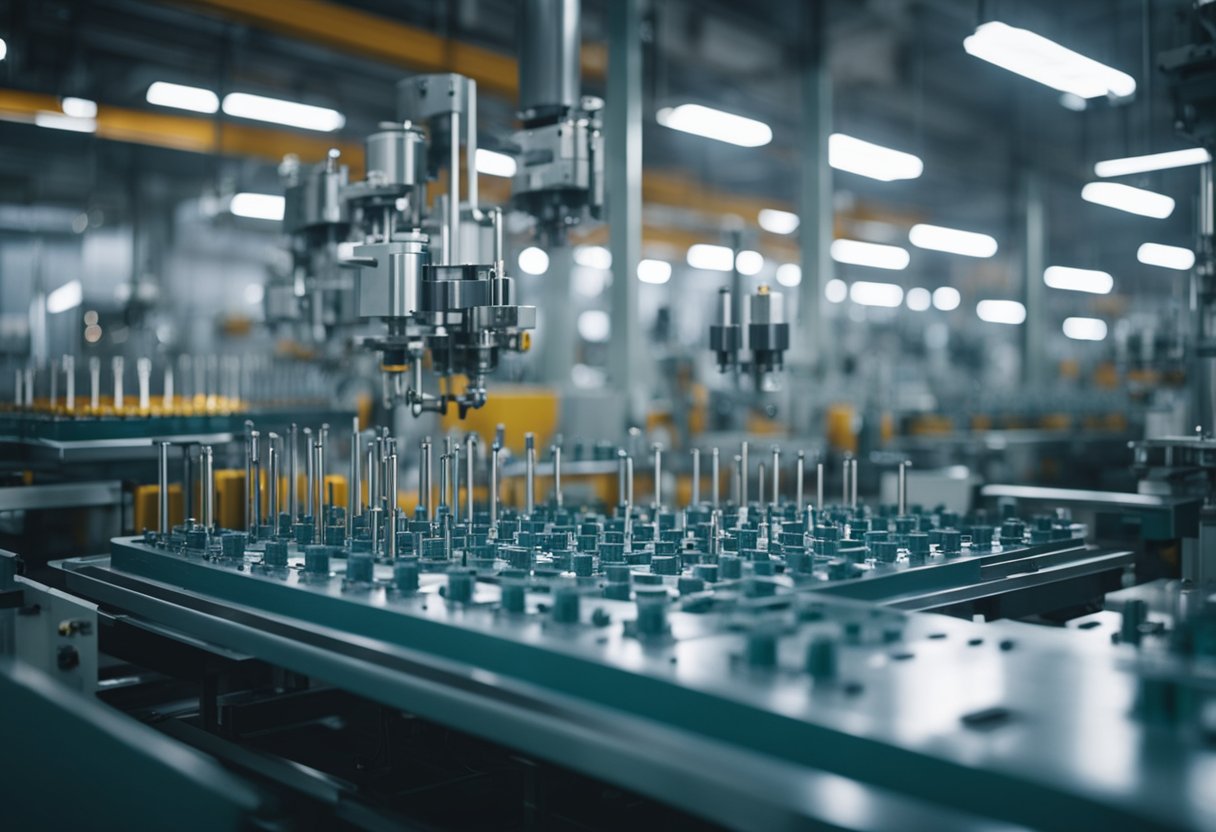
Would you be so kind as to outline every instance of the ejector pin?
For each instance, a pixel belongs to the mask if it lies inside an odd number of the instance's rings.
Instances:
[[[700,502],[700,450],[696,448],[691,449],[692,461],[691,498],[690,505],[697,506]]]

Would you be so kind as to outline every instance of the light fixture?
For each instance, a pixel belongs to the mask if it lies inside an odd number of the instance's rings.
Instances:
[[[923,162],[915,155],[892,149],[844,134],[836,133],[829,136],[829,164],[833,168],[883,181],[905,180],[918,178],[923,173]]]
[[[1096,294],[1109,294],[1113,288],[1113,277],[1105,271],[1059,266],[1051,266],[1046,269],[1043,277],[1046,285],[1055,289]]]
[[[654,285],[661,285],[667,283],[670,279],[672,272],[672,265],[665,261],[654,259],[644,259],[639,261],[637,268],[638,279],[643,282]]]
[[[932,297],[934,307],[941,311],[951,311],[958,308],[961,303],[961,295],[959,291],[953,287],[947,286],[943,286],[934,290]]]
[[[831,303],[841,303],[847,299],[849,291],[848,286],[844,281],[838,278],[833,278],[827,282],[824,288],[825,298]]]
[[[684,104],[671,108],[662,108],[656,114],[656,119],[661,126],[744,147],[756,147],[768,144],[772,139],[772,129],[763,122],[697,104]]]
[[[1182,271],[1191,269],[1195,262],[1195,255],[1193,251],[1187,248],[1154,243],[1144,243],[1138,248],[1137,259],[1142,263]]]
[[[802,278],[802,272],[799,264],[787,263],[779,266],[776,270],[776,279],[779,284],[788,287],[796,287],[800,285]]]
[[[0,38],[0,61],[4,61],[7,56],[7,49],[8,49],[6,40]]]
[[[739,251],[735,258],[735,266],[738,272],[745,276],[753,276],[760,273],[764,266],[764,258],[759,252],[751,250]]]
[[[229,210],[233,215],[246,218],[280,221],[284,218],[285,197],[278,195],[245,192],[234,194],[229,205]]]
[[[224,96],[222,103],[223,112],[230,116],[285,125],[302,129],[324,132],[332,132],[342,128],[346,122],[344,116],[336,110],[322,107],[247,93],[235,92]]]
[[[998,250],[997,241],[992,237],[985,234],[926,224],[916,224],[909,230],[909,239],[912,244],[920,248],[974,257],[985,258],[993,256]]]
[[[476,154],[476,169],[478,173],[497,177],[510,178],[515,175],[517,168],[516,160],[512,156],[478,147]]]
[[[1026,309],[1022,303],[1010,300],[990,300],[981,300],[976,307],[977,316],[984,322],[1012,325],[1022,324],[1026,317]]]
[[[35,112],[34,121],[36,126],[45,128],[86,133],[93,133],[96,129],[96,120],[92,118],[80,118],[58,113],[46,111]]]
[[[77,118],[94,119],[97,114],[97,103],[88,99],[73,97],[65,97],[61,99],[61,109],[65,115]]]
[[[1063,323],[1063,332],[1068,338],[1076,340],[1099,341],[1105,339],[1107,332],[1107,325],[1102,319],[1083,317],[1068,317]]]
[[[1161,219],[1169,217],[1174,209],[1175,201],[1169,196],[1115,182],[1093,182],[1085,185],[1082,191],[1082,198],[1089,202],[1143,216]]]
[[[902,304],[904,293],[902,287],[896,284],[864,281],[856,281],[849,287],[849,297],[853,302],[861,305],[894,308]]]
[[[904,270],[908,265],[910,260],[909,253],[902,247],[844,239],[836,239],[831,244],[830,253],[833,260],[843,263],[892,270]]]
[[[215,92],[208,89],[161,81],[150,84],[146,94],[146,101],[150,104],[208,114],[215,114],[219,108],[219,99]]]
[[[64,312],[81,305],[83,297],[82,284],[77,278],[60,286],[48,294],[45,306],[47,313],[55,314]]]
[[[694,244],[688,250],[686,257],[687,263],[691,268],[714,271],[731,271],[734,260],[734,253],[730,247],[708,244]]]
[[[905,300],[907,307],[913,311],[926,311],[932,306],[932,295],[929,290],[921,287],[915,287],[907,291]]]
[[[1101,161],[1094,165],[1095,176],[1105,178],[1208,163],[1213,159],[1205,148],[1190,148],[1181,150]]]
[[[1033,32],[994,21],[980,25],[973,34],[964,39],[964,49],[971,55],[1064,93],[1070,93],[1084,99],[1106,96],[1125,98],[1136,91],[1136,80],[1129,75],[1078,53]]]
[[[245,301],[251,305],[257,305],[262,303],[264,296],[264,286],[260,283],[250,283],[245,287],[244,294]]]
[[[761,209],[758,214],[758,223],[762,229],[774,234],[787,235],[792,234],[798,229],[800,221],[797,214],[783,210],[773,209]]]
[[[612,264],[611,252],[606,247],[595,245],[585,245],[574,248],[573,258],[576,264],[589,268],[604,270],[610,269]]]
[[[545,274],[549,266],[549,255],[543,250],[534,246],[523,249],[518,256],[518,263],[520,270],[527,274],[536,276]]]
[[[576,325],[579,335],[585,340],[592,343],[602,343],[608,341],[611,331],[611,321],[608,313],[602,310],[586,310],[578,315]]]

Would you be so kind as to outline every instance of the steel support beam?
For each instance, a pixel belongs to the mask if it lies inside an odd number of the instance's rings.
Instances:
[[[609,365],[611,383],[619,391],[627,394],[627,418],[634,416],[631,391],[641,389],[641,339],[636,272],[641,250],[642,206],[642,65],[639,0],[620,0],[607,5],[610,52],[605,125],[607,206],[614,280],[612,286],[612,326]]]
[[[801,89],[802,99],[801,171],[799,209],[801,220],[799,228],[802,279],[798,292],[799,304],[793,355],[824,370],[831,364],[832,342],[825,317],[824,288],[833,275],[830,247],[834,232],[832,175],[828,157],[828,142],[831,131],[832,89],[827,59],[826,16],[826,0],[809,0],[803,13],[804,38],[804,60]]]

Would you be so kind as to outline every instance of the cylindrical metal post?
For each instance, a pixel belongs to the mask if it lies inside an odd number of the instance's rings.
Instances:
[[[554,468],[554,500],[555,506],[559,509],[563,507],[563,502],[561,461],[562,450],[560,445],[553,445],[551,453],[552,453]]]
[[[306,495],[305,516],[312,518],[318,513],[314,500],[316,491],[315,480],[315,455],[311,428],[305,427],[302,431],[305,455],[306,481]]]
[[[795,504],[797,508],[798,515],[801,517],[804,507],[803,497],[804,497],[805,451],[798,451],[796,461],[796,480],[795,485],[796,495]]]
[[[395,496],[397,491],[398,463],[398,455],[394,452],[389,454],[388,459],[386,489],[390,495],[388,509],[385,515],[386,529],[385,539],[386,545],[386,555],[390,561],[395,561],[397,554],[397,526],[398,508]]]
[[[825,473],[824,464],[821,460],[817,465],[816,507],[816,511],[822,512],[824,508],[824,496]]]
[[[852,458],[850,465],[851,470],[850,481],[850,506],[855,509],[858,503],[858,468],[859,462],[857,458]]]
[[[700,501],[700,450],[696,448],[691,449],[692,461],[691,497],[690,505],[695,506],[699,505]]]
[[[906,471],[911,462],[907,461],[899,462],[898,471],[897,496],[898,512],[898,516],[905,516],[907,511],[907,490]]]
[[[748,442],[744,440],[741,444],[740,456],[741,464],[741,478],[739,484],[739,503],[741,508],[746,508],[749,502],[748,483],[749,462],[748,457]]]
[[[324,482],[325,478],[322,442],[318,439],[314,444],[312,449],[313,459],[314,484],[312,501],[315,510],[313,515],[314,527],[314,541],[324,542],[325,517],[324,504]]]
[[[720,453],[718,448],[714,447],[711,451],[711,484],[712,504],[713,508],[718,509],[720,502]]]
[[[213,450],[211,446],[203,446],[200,451],[201,487],[201,507],[202,523],[208,532],[214,531],[214,501],[215,491]]]
[[[280,467],[280,451],[278,445],[279,436],[272,431],[267,437],[267,482],[268,498],[266,516],[270,530],[270,535],[272,539],[278,536],[279,493]]]
[[[288,435],[288,481],[287,485],[288,499],[288,510],[290,517],[290,522],[294,524],[298,519],[299,504],[298,495],[298,426],[292,422]]]
[[[466,480],[467,520],[471,527],[474,519],[475,509],[475,498],[474,491],[475,479],[476,435],[471,433],[466,436]]]
[[[535,499],[535,455],[534,434],[528,431],[525,435],[525,515],[530,517],[534,513]]]
[[[775,511],[779,506],[780,471],[779,467],[780,461],[780,448],[775,445],[772,448],[772,465],[771,472],[772,482],[771,505]]]
[[[361,512],[362,497],[360,493],[362,480],[360,468],[361,464],[361,454],[359,426],[359,420],[356,415],[352,420],[352,431],[350,439],[350,467],[348,483],[348,496],[347,537],[353,537],[355,517]]]
[[[500,448],[496,440],[491,448],[490,457],[490,537],[497,538],[498,504],[498,460]]]
[[[163,540],[167,539],[170,531],[169,522],[169,453],[170,443],[162,440],[159,444],[158,487],[159,532]]]
[[[656,512],[662,509],[662,448],[660,444],[656,443],[652,446],[653,458],[654,498],[654,508]]]

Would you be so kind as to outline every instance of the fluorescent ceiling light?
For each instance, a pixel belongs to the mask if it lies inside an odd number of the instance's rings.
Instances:
[[[67,311],[80,305],[83,298],[82,285],[79,279],[74,279],[53,290],[46,298],[46,312],[55,314]]]
[[[1103,271],[1060,266],[1050,266],[1044,273],[1044,281],[1049,287],[1061,290],[1083,292],[1094,294],[1109,294],[1113,288],[1113,277],[1108,273]]]
[[[92,118],[79,118],[67,115],[45,111],[35,112],[34,122],[36,126],[53,129],[87,133],[96,132],[96,121]]]
[[[207,114],[215,114],[219,108],[219,99],[215,92],[208,89],[160,81],[150,84],[146,94],[146,101],[151,104]]]
[[[745,147],[756,147],[768,144],[772,139],[772,129],[763,122],[697,104],[685,104],[672,108],[662,108],[656,114],[657,123],[669,128]]]
[[[931,307],[932,301],[932,296],[929,290],[921,287],[916,287],[911,289],[907,292],[905,301],[908,308],[913,311],[926,311]]]
[[[230,201],[229,210],[234,215],[247,218],[280,221],[284,218],[285,199],[283,196],[277,195],[245,192],[235,194]]]
[[[795,287],[801,284],[802,276],[801,267],[797,264],[791,263],[787,263],[779,266],[776,271],[776,276],[777,282],[783,286],[790,287]]]
[[[1102,161],[1095,164],[1094,171],[1096,176],[1105,178],[1187,166],[1207,163],[1211,161],[1211,154],[1205,148],[1191,148],[1188,149]]]
[[[734,253],[729,247],[709,244],[695,244],[688,249],[686,257],[687,264],[691,267],[697,269],[716,271],[731,271],[734,260]]]
[[[584,340],[594,343],[607,342],[611,332],[611,321],[607,312],[593,309],[584,311],[578,316],[576,325],[578,333]]]
[[[531,275],[543,275],[549,267],[549,255],[543,250],[536,247],[528,247],[521,251],[518,258],[519,268],[525,273]]]
[[[78,118],[94,119],[97,114],[97,106],[95,102],[88,99],[72,97],[64,97],[61,101],[61,108],[65,115]]]
[[[934,307],[939,310],[944,311],[951,311],[957,308],[961,303],[961,295],[957,289],[947,286],[943,286],[934,290],[932,297]]]
[[[901,247],[844,239],[837,239],[832,242],[830,252],[832,259],[838,262],[891,270],[902,270],[908,266],[910,258],[908,252]]]
[[[852,301],[861,305],[894,308],[902,304],[904,293],[902,287],[896,284],[864,281],[857,281],[850,286],[849,296]]]
[[[1195,255],[1193,251],[1187,248],[1166,245],[1155,243],[1144,243],[1138,248],[1137,259],[1142,263],[1172,269],[1184,271],[1192,268],[1195,262]]]
[[[612,262],[611,252],[606,247],[595,245],[584,245],[575,248],[573,256],[575,263],[584,267],[602,270],[607,270],[611,268]]]
[[[798,215],[791,212],[775,209],[760,209],[758,217],[759,226],[764,230],[774,234],[787,235],[794,233],[799,226],[800,221]]]
[[[736,256],[735,261],[735,266],[739,273],[745,276],[753,276],[760,273],[764,266],[764,258],[760,253],[752,250],[739,251]]]
[[[919,178],[923,171],[923,162],[917,156],[869,142],[845,134],[835,133],[829,137],[829,163],[831,167],[882,181],[889,181]]]
[[[1129,75],[1071,50],[1033,32],[995,21],[979,25],[974,34],[964,39],[964,48],[970,54],[1064,93],[1070,93],[1084,99],[1106,96],[1121,98],[1132,95],[1136,89],[1136,81]]]
[[[927,224],[917,224],[910,229],[909,239],[912,244],[920,248],[957,254],[965,256],[986,258],[994,255],[998,249],[997,241],[989,235]]]
[[[646,284],[661,285],[669,282],[672,272],[672,267],[670,263],[661,260],[651,259],[644,259],[638,262],[637,271],[638,279]]]
[[[977,304],[976,311],[979,318],[986,322],[1013,325],[1017,325],[1023,323],[1026,317],[1026,309],[1022,303],[1010,300],[984,300]]]
[[[1169,196],[1115,182],[1093,182],[1085,185],[1082,191],[1082,198],[1089,202],[1143,216],[1161,219],[1169,217],[1174,209],[1175,201]]]
[[[344,116],[336,110],[263,96],[238,92],[226,95],[222,102],[223,112],[230,116],[285,125],[302,129],[326,132],[332,132],[342,128],[346,122]]]
[[[478,173],[488,175],[507,178],[513,177],[517,169],[516,160],[511,156],[482,148],[478,148],[476,152],[476,169]]]
[[[833,278],[826,283],[824,290],[825,298],[832,303],[841,303],[847,299],[849,290],[847,284],[842,280],[838,278]]]
[[[1076,340],[1101,341],[1107,336],[1107,325],[1103,320],[1094,318],[1080,317],[1068,317],[1063,323],[1063,332],[1068,338]]]

